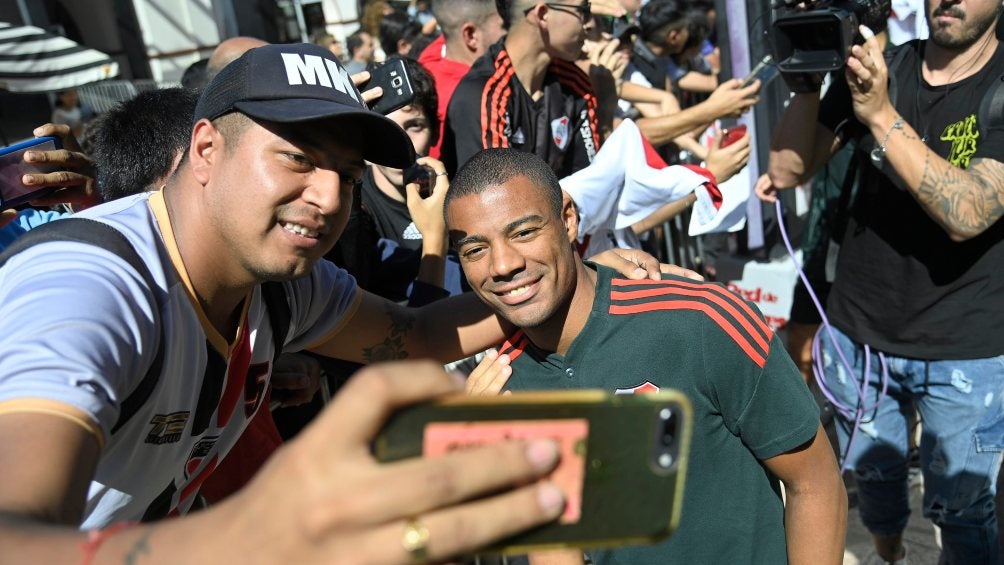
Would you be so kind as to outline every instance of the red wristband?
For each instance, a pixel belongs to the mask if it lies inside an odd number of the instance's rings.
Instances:
[[[87,531],[87,538],[85,542],[81,543],[81,549],[83,553],[82,565],[91,565],[94,558],[102,543],[110,536],[122,530],[136,525],[136,522],[120,522],[101,529],[95,529]]]

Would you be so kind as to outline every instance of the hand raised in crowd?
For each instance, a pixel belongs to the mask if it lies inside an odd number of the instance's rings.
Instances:
[[[762,174],[757,180],[754,187],[754,192],[761,201],[773,204],[777,199],[777,189],[772,182],[768,174]]]
[[[631,57],[628,51],[620,49],[620,41],[603,34],[599,40],[585,40],[583,46],[583,54],[588,58],[590,65],[602,67],[608,70],[615,81],[620,81]]]
[[[383,95],[382,87],[378,86],[377,86],[360,91],[364,102],[368,105],[372,103]],[[357,88],[362,88],[371,78],[369,71],[364,71],[351,75],[351,79]]]
[[[476,367],[467,378],[465,384],[465,392],[469,395],[481,395],[494,396],[500,393],[512,374],[512,369],[510,365],[510,357],[505,354],[499,354],[496,349],[489,349]]]
[[[751,153],[750,137],[748,133],[744,134],[742,138],[724,148],[720,146],[724,133],[720,131],[708,151],[705,160],[707,169],[713,173],[718,183],[726,181],[746,166]]]
[[[619,43],[616,39],[605,38],[597,41],[586,40],[583,46],[583,57],[575,63],[589,76],[597,101],[599,130],[604,138],[613,130],[618,100],[620,96],[620,86],[623,82],[621,78],[628,62],[627,53],[616,50]]]
[[[424,198],[419,192],[419,186],[413,182],[405,186],[407,206],[412,219],[424,239],[431,238],[442,243],[446,242],[446,232],[443,208],[446,194],[449,188],[449,182],[442,161],[429,157],[418,158],[415,163],[429,167],[436,173],[431,192]]]
[[[441,367],[429,361],[373,365],[354,376],[322,414],[294,440],[278,451],[248,487],[215,509],[213,518],[227,518],[228,533],[249,536],[225,549],[244,546],[249,539],[269,539],[269,544],[255,546],[255,558],[265,562],[324,563],[376,562],[389,564],[444,561],[533,526],[553,520],[561,513],[565,502],[558,488],[540,479],[554,468],[558,457],[556,445],[550,441],[512,441],[470,449],[431,459],[421,458],[386,464],[377,463],[368,447],[390,414],[400,407],[461,391]],[[410,531],[426,534],[419,548],[409,551],[401,538]],[[257,517],[267,515],[276,518],[263,523]]]
[[[889,113],[895,112],[888,95],[888,70],[878,41],[871,30],[865,26],[860,26],[861,35],[866,38],[864,45],[853,45],[846,66],[845,74],[850,90],[855,115],[863,124],[871,125],[873,119],[884,112]]]
[[[758,79],[748,86],[742,87],[742,79],[732,79],[723,83],[711,93],[706,103],[710,104],[716,118],[739,117],[759,101],[758,93],[761,84]]]
[[[322,377],[320,363],[313,357],[298,353],[283,353],[277,360],[274,366],[271,379],[272,391],[272,400],[283,407],[297,406],[310,402],[320,388]]]
[[[92,160],[82,152],[68,125],[47,123],[34,129],[33,133],[36,137],[53,136],[61,138],[63,149],[47,150],[27,150],[23,158],[26,163],[41,164],[60,169],[53,172],[26,174],[20,179],[24,185],[33,189],[49,187],[62,187],[57,190],[30,202],[34,206],[49,206],[68,203],[78,210],[93,206],[101,201],[95,185],[96,173]],[[18,213],[13,210],[4,210],[0,216],[0,227],[12,220]]]

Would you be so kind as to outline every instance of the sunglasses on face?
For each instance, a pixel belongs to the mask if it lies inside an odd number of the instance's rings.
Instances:
[[[545,5],[553,9],[560,11],[573,11],[577,13],[582,24],[586,24],[592,17],[590,1],[587,1],[579,5],[574,5],[561,3],[545,2]],[[524,11],[524,16],[534,8],[532,7]]]

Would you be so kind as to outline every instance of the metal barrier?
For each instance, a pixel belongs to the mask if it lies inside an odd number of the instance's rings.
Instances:
[[[81,86],[76,89],[81,102],[89,107],[97,114],[107,112],[120,103],[129,100],[142,91],[178,86],[174,83],[160,83],[151,79],[139,79],[135,80],[109,80],[94,82]]]

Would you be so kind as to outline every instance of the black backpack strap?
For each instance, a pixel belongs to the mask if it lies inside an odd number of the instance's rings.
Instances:
[[[889,80],[888,93],[889,100],[895,105],[897,99],[898,91],[897,77],[900,69],[913,48],[907,43],[885,51],[885,56]]]
[[[1000,128],[1004,128],[1004,76],[1000,76],[987,91],[982,98],[977,119],[980,130],[984,132],[991,127]]]
[[[54,241],[66,241],[83,243],[103,248],[122,258],[139,273],[151,290],[155,292],[157,286],[149,270],[132,245],[120,231],[102,222],[84,218],[65,218],[48,223],[31,230],[19,237],[0,254],[0,268],[4,265],[11,257],[37,244]],[[149,398],[158,383],[163,363],[163,344],[158,344],[156,355],[146,374],[134,390],[121,402],[119,418],[110,432],[114,433],[124,425]],[[154,313],[159,323],[160,303]]]
[[[271,323],[274,345],[273,367],[283,351],[288,333],[291,317],[291,310],[288,300],[288,296],[282,282],[266,282],[261,285],[262,300],[264,301]]]

